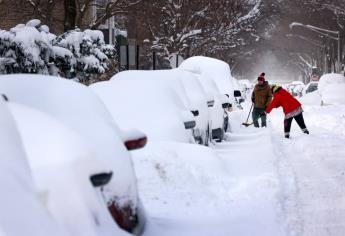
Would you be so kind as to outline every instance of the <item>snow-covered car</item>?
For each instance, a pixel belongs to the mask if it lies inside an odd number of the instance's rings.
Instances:
[[[27,235],[44,236],[48,235],[57,236],[65,236],[69,235],[51,216],[40,201],[34,189],[34,184],[29,165],[27,160],[25,151],[14,118],[1,96],[0,98],[0,151],[0,184],[1,188],[0,203],[0,235],[8,236]]]
[[[78,134],[57,120],[44,113],[29,107],[11,102],[9,106],[17,125],[22,139],[29,164],[33,177],[35,190],[41,201],[51,216],[71,235],[88,235],[92,236],[105,235],[128,235],[117,226],[109,212],[106,205],[100,201],[101,197],[105,197],[105,190],[111,179],[116,177],[116,173],[111,172],[113,168],[101,162],[95,157],[95,153]]]
[[[210,125],[212,132],[212,138],[217,140],[222,141],[224,137],[224,133],[228,130],[228,113],[225,111],[232,107],[226,95],[221,93],[213,79],[209,77],[209,75],[205,73],[201,74],[195,73],[191,68],[191,70],[187,67],[181,67],[178,69],[188,71],[189,73],[193,73],[197,77],[206,93],[209,101],[208,105],[209,109]]]
[[[130,143],[130,149],[142,147],[145,143],[146,137],[124,136],[122,131],[118,128],[111,116],[102,102],[89,88],[81,84],[61,78],[39,75],[18,74],[20,75],[8,75],[0,76],[0,86],[2,90],[8,97],[13,102],[25,105],[46,113],[55,118],[80,135],[86,143],[94,152],[94,158],[100,162],[105,163],[117,177],[111,179],[107,185],[103,187],[105,194],[102,199],[107,206],[114,219],[121,228],[131,232],[139,232],[143,227],[145,220],[143,214],[143,210],[138,199],[136,182],[130,154],[125,145]],[[124,140],[124,137],[131,137],[131,140]]]
[[[158,141],[167,140],[171,140],[179,142],[193,142],[192,130],[196,124],[194,116],[188,109],[175,89],[165,83],[163,79],[159,80],[147,78],[140,80],[130,78],[134,72],[133,71],[122,72],[117,74],[118,79],[102,82],[98,82],[90,85],[90,87],[101,99],[118,124],[122,127],[127,128],[134,127],[140,129],[148,136],[148,140],[154,140]],[[145,72],[139,74],[143,78]],[[128,79],[120,79],[121,76]]]
[[[300,97],[302,96],[303,90],[305,86],[303,82],[299,81],[292,81],[291,83],[287,85],[287,89],[290,93],[292,95],[298,97],[296,96]]]
[[[341,74],[332,73],[328,74],[325,74],[320,78],[318,86],[318,91],[321,96],[321,104],[323,105],[338,104],[345,104],[345,77]]]
[[[182,70],[176,69],[172,69],[170,70],[139,71],[129,71],[116,74],[111,80],[123,80],[121,79],[129,80],[129,79],[134,81],[150,79],[151,80],[156,80],[164,86],[171,88],[176,92],[181,99],[185,106],[194,116],[196,122],[196,126],[192,130],[193,135],[195,142],[201,144],[208,145],[210,124],[207,103],[208,105],[207,95],[199,81],[196,76],[188,72]]]
[[[231,72],[229,65],[225,62],[217,59],[201,56],[195,56],[187,59],[182,62],[179,68],[188,70],[198,74],[206,74],[214,80],[220,92],[228,95],[230,103],[237,106],[234,92],[235,90],[235,79],[232,77]],[[236,95],[238,95],[238,92],[241,93],[238,91]]]
[[[324,105],[345,105],[345,83],[340,83],[342,84],[330,84],[328,85],[322,90],[321,95],[321,104]]]
[[[328,73],[330,74],[326,74],[322,75],[319,81],[318,87],[318,91],[322,94],[323,91],[328,85],[333,84],[341,84],[345,83],[345,79],[344,75],[335,73]]]
[[[254,88],[253,83],[252,83],[247,79],[241,79],[240,81],[239,79],[240,89],[241,87],[241,92],[244,97],[245,98],[246,98],[250,96],[250,91]]]
[[[303,91],[303,95],[313,92],[318,90],[318,82],[316,81],[314,81],[309,83],[304,87]]]

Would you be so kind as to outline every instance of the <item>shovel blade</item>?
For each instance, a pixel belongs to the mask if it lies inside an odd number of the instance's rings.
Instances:
[[[246,127],[250,126],[251,124],[252,123],[243,122],[242,125],[244,125]]]

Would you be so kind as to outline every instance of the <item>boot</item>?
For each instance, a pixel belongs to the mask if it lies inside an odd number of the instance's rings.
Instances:
[[[309,134],[309,133],[308,129],[303,129],[303,131],[302,129],[303,133],[308,134]]]

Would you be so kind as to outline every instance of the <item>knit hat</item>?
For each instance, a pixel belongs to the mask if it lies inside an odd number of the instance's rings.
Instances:
[[[281,86],[273,84],[272,86],[271,84],[271,91],[273,94],[277,92],[281,87]]]
[[[265,74],[263,71],[258,78],[258,81],[265,81]]]

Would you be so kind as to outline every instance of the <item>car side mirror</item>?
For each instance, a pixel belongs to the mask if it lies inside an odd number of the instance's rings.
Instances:
[[[239,103],[243,103],[245,100],[242,98],[240,98],[239,101]]]
[[[242,96],[240,91],[238,90],[234,90],[234,97],[241,97]]]
[[[91,176],[90,179],[91,182],[94,187],[101,187],[109,183],[112,177],[113,172],[108,172],[110,173],[102,173],[96,174]]]

